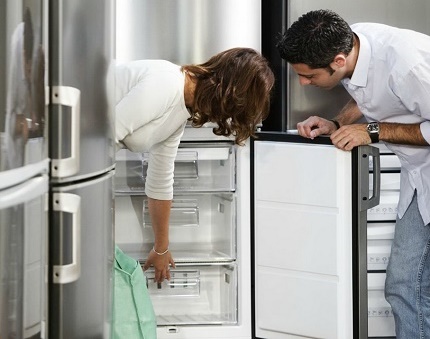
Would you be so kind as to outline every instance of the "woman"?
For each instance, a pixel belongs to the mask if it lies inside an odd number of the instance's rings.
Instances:
[[[147,258],[144,270],[153,265],[155,270],[155,279],[158,283],[170,278],[169,266],[176,267],[169,249],[169,222],[171,202],[173,195],[173,176],[175,156],[187,121],[191,121],[194,127],[199,127],[208,122],[216,123],[218,127],[213,129],[214,133],[221,136],[233,136],[237,144],[241,145],[249,137],[253,135],[257,124],[266,118],[269,111],[270,95],[274,82],[274,76],[265,58],[253,49],[247,48],[233,48],[217,54],[203,64],[179,66],[164,60],[147,60],[133,61],[116,67],[116,139],[117,145],[135,152],[149,151],[149,161],[145,187],[155,239],[155,243]]]

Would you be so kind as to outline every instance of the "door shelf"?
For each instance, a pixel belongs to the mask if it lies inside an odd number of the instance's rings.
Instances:
[[[157,324],[160,326],[175,325],[192,325],[237,324],[237,267],[235,263],[229,264],[207,264],[187,266],[178,266],[170,271],[172,276],[170,281],[165,280],[162,284],[153,282],[153,271],[149,271],[145,272],[148,288],[157,318]]]

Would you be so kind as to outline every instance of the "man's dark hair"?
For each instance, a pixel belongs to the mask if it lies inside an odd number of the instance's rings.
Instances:
[[[341,53],[348,55],[353,48],[354,34],[346,21],[333,11],[329,10],[314,10],[303,15],[295,22],[291,26],[280,38],[276,46],[282,58],[292,64],[303,63],[307,65],[311,68],[327,68],[334,59],[337,54]]]

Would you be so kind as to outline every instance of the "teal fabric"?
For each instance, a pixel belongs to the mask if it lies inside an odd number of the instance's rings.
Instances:
[[[126,255],[116,246],[115,250],[114,281],[113,334],[113,339],[156,339],[156,319],[151,300],[147,289],[146,278],[140,265],[136,260]]]

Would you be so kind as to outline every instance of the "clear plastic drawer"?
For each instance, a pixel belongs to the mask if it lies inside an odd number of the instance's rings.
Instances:
[[[233,263],[228,264],[222,264],[183,266],[177,265],[177,268],[171,270],[171,277],[170,281],[165,280],[162,284],[154,282],[154,273],[151,269],[145,272],[149,291],[157,319],[157,326],[170,325],[196,325],[219,324],[237,324],[237,266]]]
[[[236,200],[233,193],[195,193],[191,194],[175,195],[172,203],[170,221],[170,249],[176,262],[221,262],[230,261],[236,258]],[[124,196],[115,196],[115,234],[116,242],[124,252],[138,259],[145,259],[152,246],[153,238],[152,225],[148,210],[147,197],[143,195],[136,195]]]
[[[206,192],[235,191],[235,148],[231,142],[210,143],[182,143],[179,147],[175,162],[174,181],[174,192]],[[119,193],[144,192],[145,182],[148,164],[149,153],[133,153],[127,150],[121,150],[117,153],[116,176],[115,191]]]

